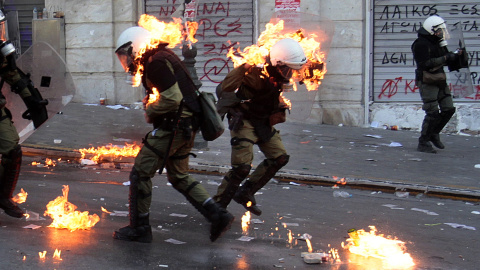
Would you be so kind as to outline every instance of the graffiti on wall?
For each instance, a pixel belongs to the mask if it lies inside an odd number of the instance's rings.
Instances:
[[[384,1],[375,5],[374,34],[374,96],[377,101],[406,101],[419,100],[418,89],[415,85],[415,70],[416,66],[410,47],[417,36],[417,32],[422,26],[423,21],[430,15],[438,15],[445,19],[453,31],[462,32],[469,58],[470,71],[460,72],[447,72],[449,77],[449,85],[454,96],[467,100],[479,100],[480,92],[480,38],[480,5],[472,4],[463,4],[457,1],[440,1],[426,3],[406,4],[401,1]],[[449,40],[449,50],[454,51],[458,42]],[[470,92],[465,96],[466,91]]]
[[[241,49],[252,44],[253,40],[253,6],[252,1],[236,0],[217,1],[207,0],[197,1],[196,20],[199,25],[195,37],[198,41],[195,46],[198,50],[195,66],[199,80],[202,82],[204,90],[211,91],[221,82],[226,75],[233,67],[233,63],[225,56],[230,48]],[[156,17],[162,20],[169,20],[175,13],[179,7],[185,1],[177,0],[167,0],[159,1],[149,0],[146,5],[147,13]]]

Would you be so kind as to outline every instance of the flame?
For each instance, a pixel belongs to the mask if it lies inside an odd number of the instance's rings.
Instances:
[[[28,194],[28,193],[23,190],[23,188],[22,187],[20,192],[21,193],[19,193],[12,198],[12,201],[18,204],[21,204],[25,202],[27,198]]]
[[[47,166],[52,166],[52,167],[56,166],[56,161],[52,160],[53,159],[46,158],[45,163]]]
[[[308,60],[308,62],[302,70],[294,72],[293,78],[295,78],[299,81],[303,81],[309,91],[317,90],[327,70],[325,67],[326,54],[320,50],[321,45],[316,34],[307,34],[304,29],[300,29],[285,33],[281,33],[284,29],[284,21],[280,20],[277,24],[269,23],[266,24],[266,28],[259,37],[257,43],[247,47],[241,51],[238,48],[235,52],[232,46],[226,56],[232,60],[235,68],[245,63],[255,66],[264,66],[263,72],[266,73],[265,67],[266,59],[269,54],[271,47],[278,41],[285,38],[290,38],[299,42]]]
[[[242,230],[245,234],[248,230],[249,225],[250,223],[251,215],[250,211],[247,211],[242,217]]]
[[[288,243],[291,244],[293,240],[293,238],[291,230],[288,230]]]
[[[155,87],[152,88],[152,92],[153,93],[149,94],[149,97],[146,105],[144,106],[148,106],[153,103],[160,99],[160,95],[158,91]]]
[[[47,251],[45,251],[37,253],[39,254],[39,258],[42,260],[45,260],[45,258]]]
[[[332,258],[333,262],[338,263],[342,262],[341,261],[339,254],[337,249],[333,248],[330,248],[329,252],[327,253],[329,253],[329,257]],[[330,247],[330,243],[328,246]]]
[[[363,230],[349,230],[349,234],[350,238],[347,239],[347,244],[342,243],[342,246],[350,251],[351,253],[361,255],[365,257],[374,257],[382,260],[385,268],[405,269],[414,266],[415,264],[409,253],[405,252],[406,248],[403,242],[397,239],[387,238],[382,235],[376,235],[377,229],[373,226],[369,226],[370,230],[368,233]]]
[[[68,198],[69,186],[64,184],[62,191],[64,196],[58,196],[55,200],[51,201],[46,205],[47,209],[44,214],[46,216],[50,216],[53,220],[52,224],[47,227],[51,227],[63,229],[68,229],[72,232],[78,229],[89,229],[95,225],[100,219],[97,214],[89,215],[88,211],[83,212],[75,211],[77,207],[73,203],[68,202]]]
[[[136,62],[137,70],[133,72],[134,75],[133,86],[138,86],[141,82],[141,78],[143,74],[144,67],[141,63],[141,59],[146,52],[156,48],[162,44],[168,44],[167,47],[174,48],[184,41],[188,43],[195,43],[199,40],[193,38],[198,28],[198,22],[187,21],[185,25],[182,23],[182,19],[174,17],[172,22],[166,22],[160,21],[152,15],[142,14],[138,22],[139,26],[147,30],[151,33],[151,39],[140,47],[134,60]]]
[[[47,167],[55,167],[56,165],[56,161],[49,158],[46,158],[45,162],[45,166]],[[30,164],[33,166],[42,167],[44,166],[41,162],[34,161]],[[58,159],[59,161],[62,159]]]
[[[308,251],[310,254],[313,250],[311,242],[309,239],[306,239],[307,247],[308,247]]]
[[[55,249],[55,251],[53,255],[53,259],[62,260],[64,260],[59,256],[61,255],[61,251],[57,249]]]
[[[126,157],[135,157],[139,152],[141,147],[135,143],[132,144],[126,143],[124,147],[120,147],[110,144],[106,146],[102,146],[97,148],[92,147],[87,149],[85,148],[77,150],[81,153],[82,160],[87,154],[91,154],[95,155],[91,158],[91,160],[98,163],[104,156],[112,156],[113,158]]]
[[[113,213],[107,210],[103,207],[101,207],[102,212],[109,213],[107,214]]]

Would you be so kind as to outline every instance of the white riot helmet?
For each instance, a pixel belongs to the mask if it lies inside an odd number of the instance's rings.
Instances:
[[[434,15],[429,17],[425,20],[423,24],[423,28],[431,35],[437,36],[439,38],[441,47],[442,46],[446,46],[447,45],[447,41],[445,40],[449,39],[449,34],[446,25],[445,21],[440,16]]]
[[[150,41],[151,37],[151,33],[147,30],[143,28],[138,26],[134,26],[127,29],[122,32],[117,41],[116,48],[115,52],[121,63],[123,68],[127,72],[132,72],[131,67],[133,61],[138,55],[139,50],[143,47],[145,47],[146,43]]]
[[[305,54],[302,47],[298,42],[294,40],[289,38],[285,38],[280,40],[273,45],[270,51],[270,60],[273,66],[276,66],[280,72],[284,77],[288,79],[292,77],[293,71],[291,70],[300,70],[307,62]]]

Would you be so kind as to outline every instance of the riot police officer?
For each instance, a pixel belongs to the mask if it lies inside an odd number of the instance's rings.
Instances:
[[[447,84],[444,70],[444,66],[453,64],[459,61],[459,56],[463,51],[455,53],[448,51],[446,45],[449,37],[445,22],[441,17],[434,15],[427,18],[418,32],[418,37],[414,42],[411,47],[417,67],[416,72],[416,85],[418,86],[423,104],[422,108],[426,114],[423,121],[417,149],[419,152],[434,153],[438,152],[431,145],[443,150],[446,146],[441,142],[439,134],[452,117],[456,110],[453,104],[451,92]]]
[[[285,121],[285,111],[287,107],[279,100],[283,85],[288,84],[294,70],[300,70],[307,62],[306,56],[300,44],[292,39],[286,38],[280,40],[273,45],[266,60],[265,68],[246,64],[237,67],[227,74],[224,80],[218,87],[217,92],[223,92],[227,95],[236,91],[235,97],[240,101],[229,107],[227,115],[231,137],[231,163],[232,167],[225,176],[214,197],[221,206],[226,208],[232,199],[243,206],[252,213],[260,216],[262,212],[257,205],[254,194],[264,186],[277,172],[281,168],[288,163],[289,157],[283,144],[279,132],[273,125]],[[249,178],[240,186],[250,173],[254,156],[253,148],[256,143],[266,158],[266,159],[258,165]],[[218,111],[222,113],[222,107]]]
[[[21,218],[24,213],[11,199],[17,183],[20,171],[22,159],[22,152],[17,131],[12,121],[12,116],[9,110],[5,107],[6,103],[5,96],[0,92],[0,154],[2,155],[0,167],[0,207],[9,215],[16,218]],[[48,116],[46,109],[47,101],[43,99],[28,77],[21,70],[16,67],[15,58],[15,49],[8,39],[6,24],[6,17],[3,9],[0,5],[0,78],[1,76],[0,91],[6,81],[9,84],[12,91],[20,96],[27,107],[27,111],[23,115],[23,117],[33,121],[35,129],[47,120]]]
[[[152,195],[152,178],[158,169],[162,169],[162,164],[165,164],[168,180],[177,191],[184,195],[191,204],[211,222],[210,240],[214,241],[229,228],[234,219],[232,215],[218,205],[210,196],[203,186],[188,174],[188,159],[194,143],[195,135],[197,128],[194,114],[200,110],[195,86],[182,62],[174,52],[166,47],[168,43],[161,43],[157,48],[148,48],[144,54],[140,53],[140,49],[151,39],[151,33],[142,27],[135,26],[126,29],[118,38],[116,53],[125,71],[131,73],[135,73],[139,64],[143,66],[142,84],[149,92],[155,88],[159,93],[161,97],[148,104],[148,94],[144,100],[146,121],[153,124],[153,130],[147,134],[142,148],[136,157],[134,166],[130,174],[129,211],[130,224],[114,232],[114,239],[144,242],[152,242],[152,235],[149,217]]]

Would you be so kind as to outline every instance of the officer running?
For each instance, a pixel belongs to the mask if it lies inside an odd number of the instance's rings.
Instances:
[[[194,143],[195,134],[198,128],[195,121],[194,113],[200,111],[195,86],[182,62],[174,52],[167,48],[168,43],[163,43],[154,49],[148,49],[143,55],[139,55],[139,48],[151,39],[151,33],[142,27],[135,26],[125,30],[118,39],[116,53],[125,71],[131,73],[136,71],[137,60],[145,67],[142,78],[143,85],[149,93],[155,87],[160,94],[160,98],[145,107],[145,118],[148,123],[152,123],[154,129],[146,135],[143,146],[135,159],[134,166],[130,174],[129,211],[130,224],[114,232],[113,237],[122,240],[148,242],[152,242],[152,233],[149,221],[149,215],[152,197],[152,179],[158,169],[162,170],[164,161],[168,180],[176,190],[183,194],[192,205],[211,222],[210,239],[213,243],[224,232],[229,229],[234,217],[213,200],[203,186],[188,174],[189,155]],[[148,94],[143,103],[147,104]]]
[[[274,125],[285,121],[285,111],[287,107],[279,101],[283,85],[288,84],[294,70],[300,70],[307,62],[305,54],[299,43],[293,39],[285,38],[273,45],[266,60],[265,68],[268,74],[264,72],[263,68],[246,64],[237,67],[227,74],[224,80],[217,88],[217,93],[222,93],[226,96],[231,95],[236,91],[234,97],[239,101],[229,107],[227,113],[231,138],[231,168],[226,174],[214,198],[225,209],[233,199],[255,215],[261,215],[262,211],[257,207],[254,194],[264,186],[275,175],[277,171],[288,163],[289,157],[283,144],[279,131],[275,129]],[[252,163],[254,156],[253,147],[256,143],[267,159],[260,163],[248,179],[240,186],[243,180],[247,178],[252,167]],[[220,108],[218,112],[222,115],[225,111]]]

